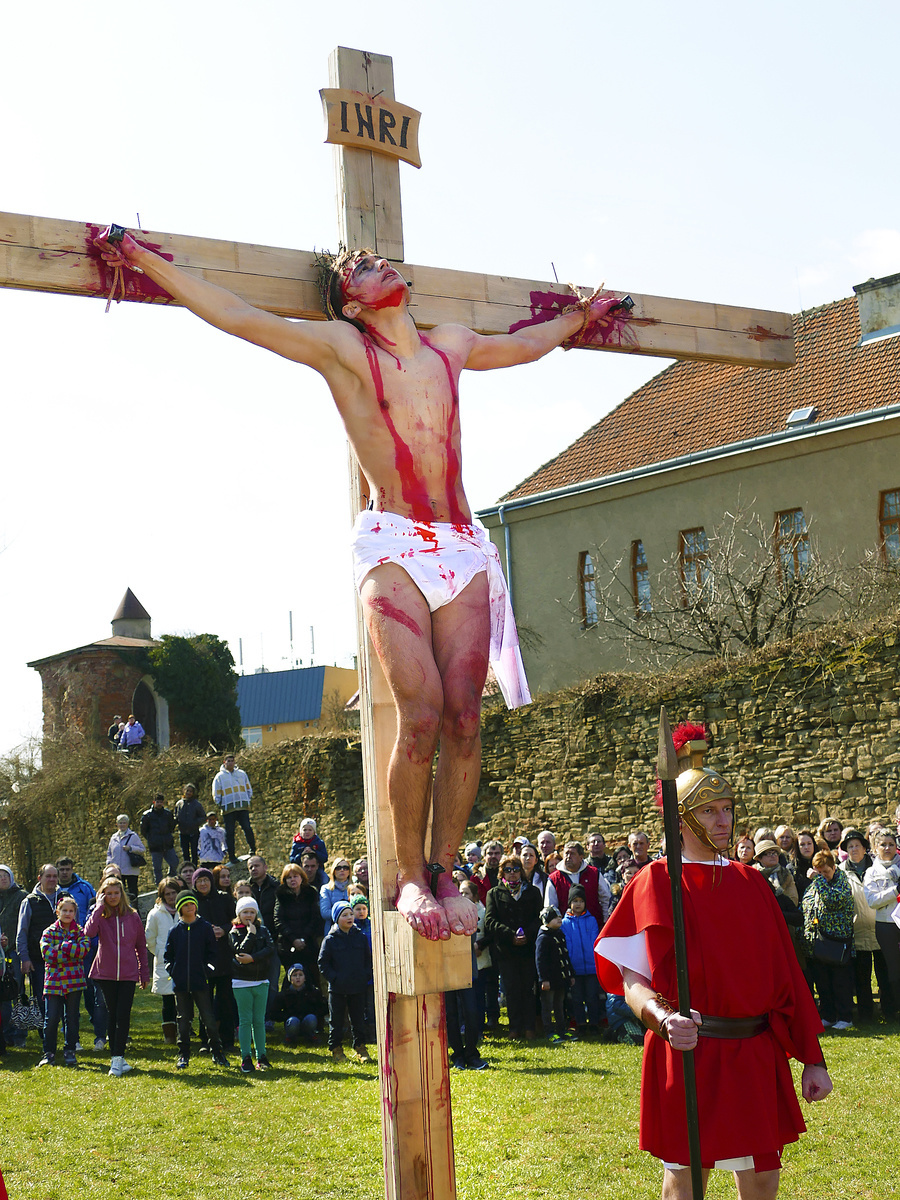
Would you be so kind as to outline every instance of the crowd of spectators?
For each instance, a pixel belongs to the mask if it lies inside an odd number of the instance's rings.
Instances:
[[[206,812],[191,784],[171,810],[160,793],[141,816],[137,835],[127,814],[120,814],[107,849],[107,865],[95,891],[67,854],[42,866],[33,889],[22,888],[8,865],[0,864],[0,939],[3,955],[0,1049],[27,1046],[28,1031],[13,1020],[13,1003],[30,990],[42,1013],[40,1067],[56,1063],[60,1025],[63,1032],[63,1064],[78,1065],[81,1001],[94,1032],[93,1049],[110,1055],[110,1075],[130,1072],[125,1056],[135,989],[149,986],[159,1001],[161,1041],[174,1049],[176,1068],[186,1068],[194,1052],[223,1067],[238,1047],[242,1072],[268,1069],[267,1038],[277,1030],[287,1045],[320,1045],[328,1023],[328,1051],[341,1061],[348,1032],[356,1058],[368,1062],[367,1043],[373,1038],[374,1000],[367,861],[329,852],[310,817],[302,820],[279,870],[255,852],[246,857],[246,880],[234,852],[236,824],[254,846],[249,825],[250,780],[227,759],[212,791],[220,807]],[[454,1067],[482,1070],[481,1041],[485,1033],[532,1040],[540,1032],[553,1044],[589,1037],[637,1044],[644,1031],[621,997],[602,992],[594,969],[593,942],[631,880],[661,853],[645,830],[637,829],[611,847],[599,831],[558,845],[553,832],[466,845],[452,869],[457,884],[478,909],[471,988],[447,996],[448,1038]],[[876,987],[881,1019],[895,1022],[900,1014],[900,863],[895,826],[873,821],[864,832],[829,816],[813,830],[781,825],[737,832],[731,858],[762,873],[771,886],[826,1028],[841,1032],[876,1018]],[[149,851],[157,886],[145,922],[137,914],[137,880]],[[221,828],[218,812],[236,796],[246,819]],[[174,851],[175,836],[180,836],[183,862]]]
[[[594,971],[593,942],[629,882],[654,858],[664,855],[664,844],[654,852],[649,834],[638,828],[612,848],[597,831],[558,847],[553,832],[544,830],[533,840],[518,836],[507,846],[497,840],[466,845],[453,870],[461,887],[467,887],[479,906],[475,987],[487,1030],[497,1032],[504,1000],[511,1036],[533,1039],[539,1027],[552,1043],[588,1036],[620,1041],[638,1041],[643,1033],[621,998],[601,992]],[[734,861],[761,872],[771,885],[826,1029],[842,1032],[877,1018],[895,1022],[900,1016],[900,855],[897,850],[898,808],[892,825],[874,820],[864,832],[828,816],[813,830],[783,825],[738,831],[731,856]],[[874,1008],[876,987],[880,1014]]]
[[[268,1069],[266,1038],[280,1025],[286,1044],[319,1043],[328,1018],[328,1046],[334,1059],[344,1060],[343,1041],[347,1019],[356,1059],[369,1062],[366,1044],[373,1037],[374,1005],[367,862],[336,856],[327,875],[328,853],[312,819],[303,819],[283,865],[274,875],[256,849],[249,813],[253,787],[229,753],[211,786],[215,807],[207,811],[194,785],[187,783],[173,809],[159,793],[141,815],[137,833],[128,814],[120,813],[106,849],[106,866],[96,888],[78,873],[68,854],[42,866],[30,891],[20,886],[10,865],[0,864],[0,1047],[26,1048],[30,1028],[38,1035],[42,1051],[35,1066],[56,1064],[60,1025],[63,1032],[62,1064],[78,1065],[81,1002],[93,1027],[93,1051],[110,1055],[109,1074],[121,1077],[133,1068],[125,1059],[135,989],[148,987],[158,999],[162,1043],[176,1048],[175,1068],[187,1068],[194,1050],[219,1066],[228,1066],[228,1053],[239,1047],[241,1071]],[[138,900],[138,879],[149,855],[157,891]],[[252,852],[243,862],[236,857],[235,834],[240,826]],[[183,861],[174,849],[179,837]],[[149,909],[144,922],[137,909]]]

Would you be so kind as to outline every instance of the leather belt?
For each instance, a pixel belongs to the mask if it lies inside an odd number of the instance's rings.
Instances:
[[[698,1030],[699,1037],[726,1039],[743,1039],[753,1037],[765,1031],[769,1026],[768,1015],[763,1015],[758,1017],[736,1018],[727,1018],[705,1015],[701,1014],[701,1024]]]

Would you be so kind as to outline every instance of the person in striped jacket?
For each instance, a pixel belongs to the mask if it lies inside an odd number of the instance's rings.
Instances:
[[[253,792],[247,773],[236,766],[234,754],[226,753],[223,758],[223,765],[212,782],[212,798],[222,811],[229,862],[232,866],[236,861],[235,828],[239,823],[244,833],[251,855],[256,854],[256,839],[250,820],[250,808]]]
[[[40,946],[44,967],[44,988],[45,1020],[43,1034],[43,1056],[37,1066],[51,1065],[55,1062],[59,1021],[65,1016],[64,1062],[67,1067],[77,1067],[76,1048],[78,1039],[80,998],[86,984],[84,962],[90,948],[90,941],[77,921],[78,911],[77,902],[71,896],[63,895],[56,904],[56,921],[42,932]]]

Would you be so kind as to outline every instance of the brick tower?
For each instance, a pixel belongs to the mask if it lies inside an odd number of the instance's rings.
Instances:
[[[163,749],[169,745],[168,704],[155,690],[152,677],[135,660],[134,651],[147,650],[160,644],[151,637],[151,617],[129,587],[112,619],[112,636],[28,663],[40,674],[42,682],[43,736],[47,742],[85,741],[104,742],[114,717],[135,714],[154,744]]]

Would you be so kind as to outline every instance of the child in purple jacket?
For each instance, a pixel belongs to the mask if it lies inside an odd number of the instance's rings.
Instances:
[[[97,954],[90,969],[90,977],[101,989],[109,1015],[108,1037],[111,1060],[109,1074],[119,1078],[133,1069],[123,1056],[129,1034],[131,1015],[136,985],[145,988],[149,980],[146,940],[143,923],[129,903],[120,880],[109,877],[102,881],[97,893],[97,902],[85,925],[87,937],[98,937]]]

